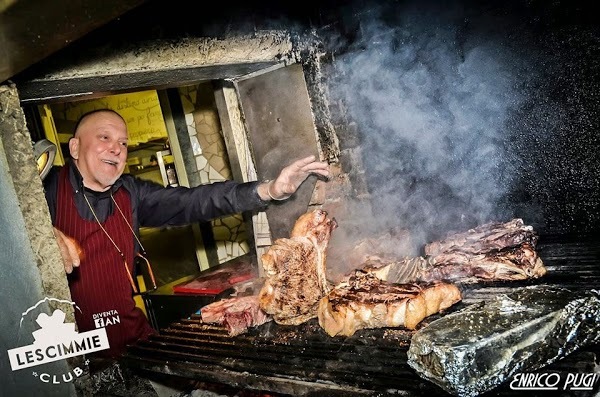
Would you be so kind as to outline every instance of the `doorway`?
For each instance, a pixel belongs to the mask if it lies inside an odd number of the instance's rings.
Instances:
[[[58,142],[62,156],[57,156],[57,162],[68,160],[66,145],[79,116],[89,110],[108,107],[123,113],[132,136],[126,172],[167,185],[162,166],[157,161],[162,151],[174,167],[180,185],[192,187],[228,179],[243,181],[274,179],[283,166],[295,158],[318,153],[317,138],[302,66],[275,64],[235,78],[219,78],[178,85],[167,88],[142,88],[76,96],[76,100],[65,83],[65,97],[55,96],[50,101],[25,97],[23,103],[33,137],[42,135]],[[290,201],[273,205],[264,213],[240,214],[186,227],[142,230],[142,241],[156,268],[155,273],[159,286],[186,276],[249,253],[258,258],[270,246],[273,239],[287,236],[297,218],[309,206],[315,182],[309,179]]]

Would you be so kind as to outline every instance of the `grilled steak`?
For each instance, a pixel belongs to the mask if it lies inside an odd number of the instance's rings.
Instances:
[[[291,233],[290,238],[277,239],[269,249],[262,257],[266,280],[259,294],[260,306],[266,313],[271,314],[278,324],[289,325],[298,325],[316,316],[316,308],[319,300],[332,288],[326,278],[326,250],[332,232],[337,226],[335,219],[330,219],[326,211],[318,209],[307,213],[298,218]]]
[[[399,283],[443,281],[469,283],[484,281],[511,281],[538,278],[546,274],[546,270],[535,249],[538,238],[531,226],[524,225],[522,219],[515,219],[505,223],[489,223],[462,233],[455,234],[444,240],[427,244],[425,248],[426,256],[412,257],[400,259],[385,257],[371,256],[364,261],[361,268],[376,275],[380,279],[390,282]]]
[[[546,274],[546,270],[541,259],[531,244],[525,243],[515,247],[507,247],[497,250],[477,254],[473,254],[457,251],[442,253],[428,259],[432,266],[420,273],[418,280],[428,281],[433,280],[460,280],[464,282],[475,282],[479,280],[486,280],[493,281],[498,280],[511,281],[538,278]]]
[[[442,281],[466,283],[474,283],[484,281],[512,281],[538,278],[546,274],[546,268],[534,249],[527,243],[517,247],[510,247],[486,253],[472,254],[456,251],[440,254],[434,257],[415,257],[394,261],[371,258],[364,263],[362,269],[374,274],[380,279],[391,282],[423,282]]]
[[[460,291],[456,286],[440,282],[420,285],[416,284],[393,284],[381,280],[371,273],[357,269],[349,279],[339,284],[326,296],[321,299],[318,309],[318,318],[320,326],[331,336],[341,335],[346,336],[351,336],[358,330],[366,328],[397,327],[404,327],[412,330],[426,317],[445,309],[462,300]]]
[[[512,220],[504,223],[492,222],[478,226],[465,232],[453,234],[445,239],[440,241],[430,243],[425,246],[425,255],[429,257],[434,257],[441,254],[458,251],[463,253],[478,254],[493,251],[497,251],[509,247],[516,247],[526,243],[533,248],[537,245],[538,237],[534,231],[532,226],[525,225],[522,219],[516,218]]]
[[[235,336],[246,332],[248,328],[258,326],[272,320],[270,316],[260,309],[258,296],[253,295],[249,296],[230,298],[214,302],[201,308],[202,321],[206,323],[224,325],[227,329],[230,336]]]

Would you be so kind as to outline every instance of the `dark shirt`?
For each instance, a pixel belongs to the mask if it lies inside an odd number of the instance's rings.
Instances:
[[[95,192],[83,187],[83,179],[75,166],[66,165],[70,168],[69,179],[75,193],[75,202],[79,215],[86,220],[95,220],[83,196],[84,190],[101,223],[114,211],[114,204],[109,195],[121,188],[127,189],[131,198],[133,227],[137,234],[140,227],[180,226],[196,222],[206,221],[226,215],[248,211],[261,211],[267,207],[268,202],[261,200],[257,192],[258,182],[239,183],[234,181],[219,182],[192,188],[182,187],[172,187],[166,188],[154,182],[143,180],[131,175],[123,174],[107,192]],[[53,224],[56,218],[56,206],[59,168],[55,167],[44,180],[45,192]]]
[[[79,267],[68,276],[71,295],[79,309],[75,314],[79,330],[87,331],[100,327],[105,327],[111,348],[95,353],[103,357],[117,357],[123,353],[128,344],[147,337],[154,332],[148,323],[144,314],[135,304],[132,295],[132,287],[126,275],[134,273],[134,252],[140,248],[128,229],[130,222],[135,232],[139,234],[139,227],[177,226],[211,219],[224,215],[252,210],[262,210],[268,203],[261,200],[257,192],[258,182],[240,183],[229,181],[191,188],[182,187],[166,188],[156,183],[145,181],[130,175],[122,175],[107,192],[94,192],[83,187],[82,177],[75,166],[68,165],[62,174],[56,168],[44,181],[45,189],[53,224],[80,242],[85,254]],[[120,254],[104,247],[109,242],[98,230],[94,213],[102,224],[101,228],[115,245]],[[98,324],[97,316],[102,316],[107,313],[118,320],[103,324]],[[94,210],[92,213],[84,197],[88,198]],[[115,204],[120,203],[121,215]]]

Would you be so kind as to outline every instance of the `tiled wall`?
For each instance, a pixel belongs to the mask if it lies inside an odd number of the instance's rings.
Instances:
[[[201,183],[211,183],[231,179],[232,176],[217,110],[214,101],[214,95],[210,82],[198,85],[179,88],[179,90],[196,165]],[[247,241],[248,235],[241,213],[212,221],[213,232],[216,243],[219,261],[221,263],[248,253],[250,249]]]

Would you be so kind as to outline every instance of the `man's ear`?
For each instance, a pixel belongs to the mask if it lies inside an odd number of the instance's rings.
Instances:
[[[79,147],[79,138],[73,137],[69,139],[69,151],[72,158],[76,160],[78,159]]]

